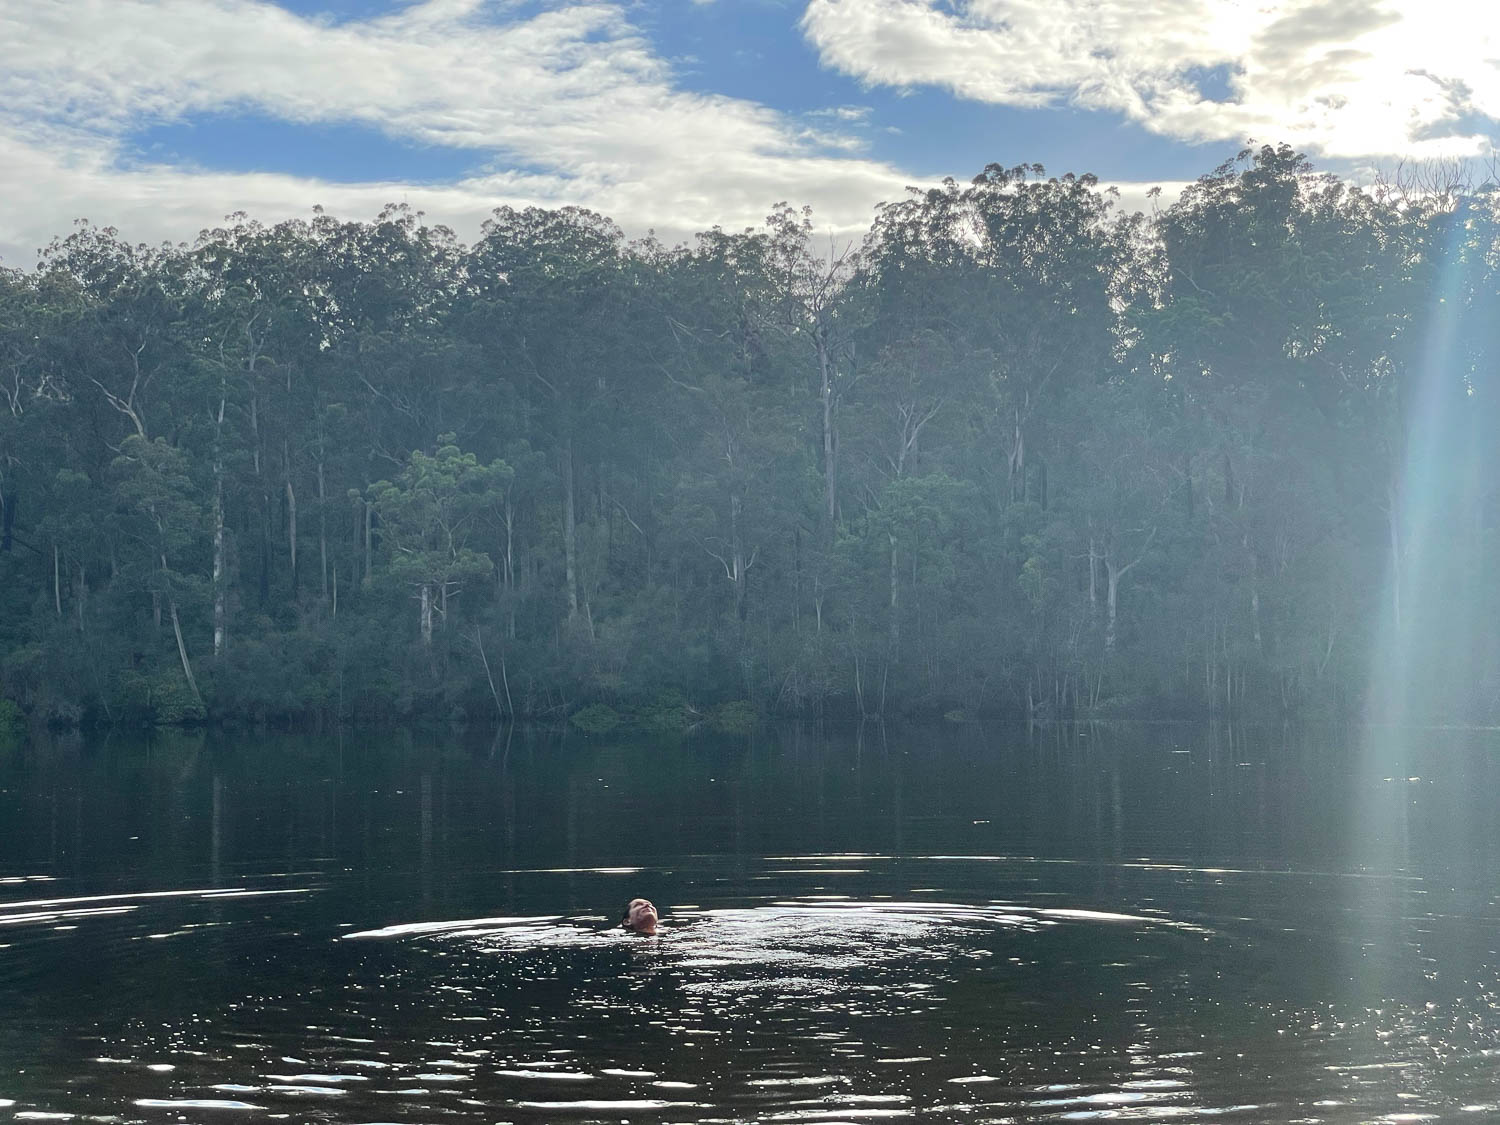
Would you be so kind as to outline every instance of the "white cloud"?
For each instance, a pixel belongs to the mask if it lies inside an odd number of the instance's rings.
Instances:
[[[131,241],[184,241],[241,209],[264,221],[308,215],[316,203],[345,218],[372,217],[386,202],[405,201],[471,240],[496,205],[584,205],[610,215],[634,236],[653,228],[670,243],[719,223],[730,229],[758,224],[777,200],[812,204],[821,229],[840,241],[864,233],[876,202],[900,197],[917,175],[860,155],[875,123],[867,106],[844,104],[801,115],[782,114],[745,100],[684,92],[620,7],[603,2],[545,9],[523,18],[510,0],[430,0],[381,18],[337,23],[301,18],[265,0],[0,0],[0,265],[29,267],[37,250],[81,217],[117,227]],[[127,139],[144,126],[202,115],[248,112],[294,124],[359,124],[401,140],[473,151],[477,173],[456,183],[342,183],[286,174],[220,172],[143,158]],[[1145,185],[1122,184],[1122,206],[1140,205]],[[256,162],[274,167],[274,153],[256,153]]]
[[[1500,148],[1500,5],[1472,0],[811,0],[801,26],[826,65],[874,85],[944,87],[965,98],[1015,107],[1062,103],[1118,112],[1155,132],[1184,141],[1285,142],[1328,157],[1348,159],[1481,156]],[[1227,99],[1204,90],[1204,75],[1217,69],[1229,77]]]
[[[8,265],[30,265],[33,251],[80,216],[118,226],[127,237],[145,241],[184,240],[236,209],[266,220],[306,213],[317,202],[344,216],[372,215],[384,202],[404,199],[472,238],[485,214],[499,204],[586,205],[611,215],[632,234],[652,228],[671,240],[714,225],[754,225],[778,199],[812,203],[820,224],[846,235],[866,228],[874,202],[896,196],[913,177],[888,164],[849,155],[864,144],[837,114],[818,125],[742,100],[676,89],[669,67],[611,3],[583,3],[518,17],[512,5],[494,0],[431,0],[379,18],[334,24],[300,17],[265,0],[0,0],[0,185],[8,204],[0,215],[0,255]],[[196,115],[249,111],[290,123],[359,124],[403,140],[474,151],[476,167],[496,169],[453,184],[335,184],[288,175],[223,173],[142,161],[125,140],[142,126]]]

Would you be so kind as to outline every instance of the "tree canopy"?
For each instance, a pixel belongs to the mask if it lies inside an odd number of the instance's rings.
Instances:
[[[780,203],[760,229],[706,232],[683,247],[628,241],[607,218],[579,209],[497,209],[473,247],[398,205],[363,223],[324,215],[268,227],[240,214],[186,246],[141,247],[86,222],[51,245],[36,272],[0,271],[0,694],[47,721],[567,716],[590,704],[691,717],[734,701],[796,715],[1358,714],[1399,690],[1405,715],[1492,720],[1500,706],[1500,638],[1478,626],[1500,599],[1486,569],[1500,546],[1500,456],[1491,440],[1500,331],[1500,192],[1366,190],[1316,172],[1292,149],[1242,152],[1148,215],[1124,213],[1095,178],[1002,166],[883,205],[860,245],[821,245],[812,215]]]

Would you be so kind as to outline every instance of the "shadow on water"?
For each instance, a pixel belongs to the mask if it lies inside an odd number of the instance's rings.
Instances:
[[[915,1118],[983,1121],[1185,1119],[1368,1121],[1490,1111],[1500,1044],[1500,829],[1490,810],[1500,771],[1500,741],[1485,733],[1414,732],[1394,772],[1373,771],[1348,734],[1143,725],[1050,728],[782,729],[741,740],[559,740],[517,730],[471,743],[407,734],[41,742],[0,757],[0,1114],[161,1121],[272,1113],[337,1120],[838,1121]],[[663,907],[664,932],[646,939],[612,926],[637,893]]]

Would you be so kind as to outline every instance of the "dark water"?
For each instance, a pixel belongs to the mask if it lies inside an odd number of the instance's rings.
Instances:
[[[750,740],[624,743],[513,737],[509,745],[361,733],[338,738],[200,737],[45,743],[0,751],[0,1120],[441,1122],[650,1121],[1482,1121],[1500,1118],[1500,735],[1444,732],[1365,736],[1146,726],[1106,728],[777,731]],[[655,940],[605,928],[638,893],[662,906],[669,925]]]

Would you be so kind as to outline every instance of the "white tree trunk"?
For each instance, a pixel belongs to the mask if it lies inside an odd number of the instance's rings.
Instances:
[[[221,371],[221,399],[215,419],[214,454],[214,474],[215,490],[213,508],[214,531],[213,536],[212,578],[213,600],[213,658],[216,663],[222,656],[227,642],[227,624],[223,466],[221,448],[222,429],[227,395],[224,384],[224,376]]]
[[[837,456],[836,411],[833,362],[828,352],[825,332],[821,325],[815,330],[815,337],[820,374],[820,396],[822,407],[822,416],[826,511],[831,529],[835,521],[837,509]]]
[[[288,474],[285,484],[288,508],[288,538],[293,591],[297,589],[298,579],[297,538],[298,538],[296,497],[290,475],[290,467],[288,464]]]
[[[192,669],[180,625],[175,599],[169,599],[169,612],[185,677],[194,701],[201,707],[203,702]]]
[[[1105,652],[1112,652],[1115,646],[1116,640],[1117,607],[1118,597],[1118,583],[1124,571],[1116,566],[1106,558],[1107,591],[1107,603],[1105,641]]]
[[[889,563],[889,646],[888,661],[894,661],[897,654],[900,633],[899,600],[898,546],[896,536],[892,533],[889,537],[890,558]]]
[[[225,564],[225,534],[223,500],[223,482],[219,471],[221,467],[216,463],[216,488],[214,502],[214,524],[212,574],[213,596],[213,656],[216,661],[220,659],[225,649],[227,637],[227,606]]]
[[[570,623],[577,620],[579,608],[577,577],[576,525],[574,477],[572,442],[571,435],[565,440],[562,452],[562,471],[564,498],[564,533],[566,594],[568,610],[567,618]]]
[[[327,544],[325,475],[323,459],[320,453],[316,468],[317,472],[320,562],[321,574],[321,593],[325,603],[329,598],[329,572]]]

